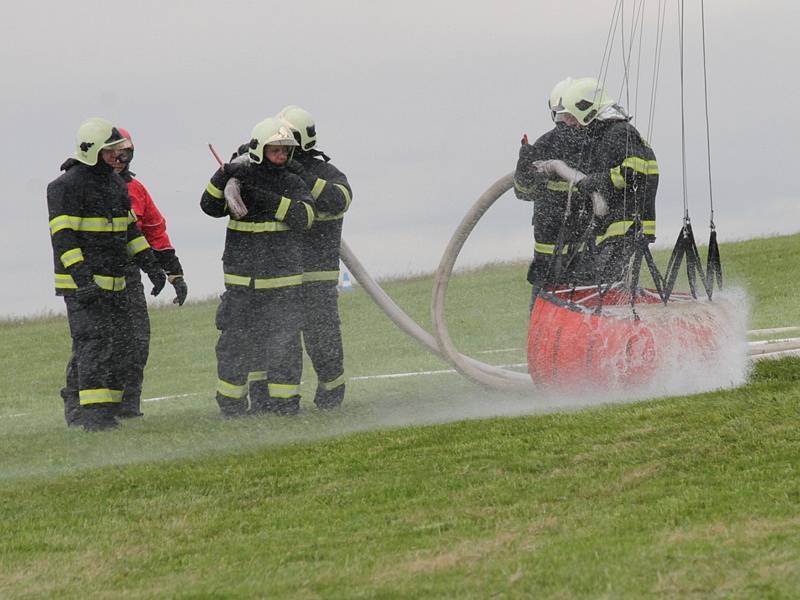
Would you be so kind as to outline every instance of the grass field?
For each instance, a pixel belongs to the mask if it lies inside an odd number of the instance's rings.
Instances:
[[[486,392],[449,373],[387,379],[361,379],[369,376],[448,368],[398,332],[359,289],[341,297],[349,381],[347,405],[331,415],[306,406],[299,418],[251,418],[231,422],[219,420],[213,397],[215,381],[213,302],[153,310],[153,346],[146,375],[145,398],[171,397],[143,404],[146,417],[107,434],[89,434],[64,428],[59,393],[69,346],[66,324],[61,318],[1,323],[0,410],[0,597],[227,597],[310,598],[530,597],[585,598],[656,597],[797,598],[800,578],[800,358],[758,364],[746,386],[698,395],[573,410],[581,398],[523,398]],[[523,265],[497,265],[460,274],[451,285],[447,319],[460,350],[497,364],[524,362],[528,294]],[[800,234],[722,245],[727,283],[747,289],[753,309],[752,328],[800,324],[800,305],[790,284],[800,276]],[[388,283],[388,293],[425,327],[429,324],[430,277]],[[307,372],[303,388],[307,400],[313,395],[314,376]]]

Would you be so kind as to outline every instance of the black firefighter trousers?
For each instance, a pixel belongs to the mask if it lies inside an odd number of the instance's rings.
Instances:
[[[142,388],[145,367],[148,361],[151,330],[145,291],[138,266],[132,265],[126,272],[126,288],[128,299],[128,309],[131,331],[129,350],[126,357],[124,391],[121,404],[119,408],[119,415],[123,417],[133,417],[142,415],[140,408]]]
[[[338,293],[336,282],[320,281],[318,282],[307,282],[302,285],[302,299],[303,315],[302,342],[316,372],[318,381],[314,402],[319,408],[335,408],[342,403],[345,391],[341,326],[338,308]],[[267,384],[263,379],[268,372],[268,367],[266,371],[251,373],[250,392],[251,402],[261,402],[268,397]],[[291,343],[293,356],[301,355],[302,351],[300,331]]]
[[[129,351],[130,331],[127,295],[123,292],[103,292],[99,298],[85,304],[70,296],[64,296],[72,344],[72,354],[66,369],[66,386],[61,390],[67,424],[71,426],[82,425],[87,428],[104,425],[112,421],[122,398],[125,376],[125,361]]]
[[[273,289],[257,289],[241,286],[231,286],[223,293],[216,317],[216,327],[221,332],[216,347],[218,378],[216,399],[224,416],[239,416],[248,410],[248,378],[251,373],[263,377],[263,384],[268,393],[265,397],[253,401],[250,407],[251,413],[272,412],[291,415],[299,409],[302,354],[297,341],[302,322],[301,290],[299,284]]]

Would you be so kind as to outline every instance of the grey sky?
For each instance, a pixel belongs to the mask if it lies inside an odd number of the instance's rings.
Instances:
[[[487,186],[514,167],[521,133],[536,137],[551,127],[544,103],[552,85],[566,76],[597,76],[615,1],[610,0],[572,3],[523,1],[283,2],[158,2],[142,0],[136,2],[14,3],[0,23],[0,61],[4,93],[0,116],[6,234],[2,237],[0,315],[33,313],[63,306],[52,294],[52,263],[44,189],[73,150],[75,131],[84,118],[101,115],[130,130],[137,148],[133,167],[167,218],[170,234],[185,268],[191,296],[207,296],[221,289],[221,255],[226,223],[201,214],[198,200],[215,165],[205,145],[211,141],[225,157],[248,136],[253,125],[291,102],[309,110],[317,120],[320,146],[348,176],[354,188],[354,203],[345,223],[345,238],[367,267],[378,276],[432,270],[462,215]],[[723,240],[797,231],[800,227],[795,141],[798,130],[798,4],[788,1],[737,2],[710,0],[706,3],[716,224]],[[682,216],[676,1],[670,0],[652,141],[662,172],[658,203],[659,245],[673,243]],[[690,213],[700,238],[707,237],[708,213],[697,5],[687,2],[686,69]],[[530,207],[508,195],[488,214],[465,249],[461,265],[528,256],[531,248]],[[646,131],[653,55],[645,50],[636,123]],[[618,37],[607,82],[614,95],[621,89],[622,65]],[[647,0],[643,47],[650,48],[655,36],[656,0]],[[629,16],[638,2],[624,2]]]

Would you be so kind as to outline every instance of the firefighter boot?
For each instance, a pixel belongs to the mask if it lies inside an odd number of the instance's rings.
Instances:
[[[247,414],[254,415],[261,415],[273,412],[274,407],[269,395],[268,384],[266,380],[259,380],[249,382],[249,388],[250,408]]]
[[[233,398],[217,393],[216,400],[220,408],[221,412],[223,418],[230,419],[240,417],[245,415],[247,411],[247,398]]]
[[[300,402],[300,395],[296,395],[289,398],[279,398],[271,397],[269,402],[270,404],[269,412],[283,416],[293,416],[299,414]]]
[[[140,409],[140,393],[134,393],[128,394],[126,388],[126,392],[123,396],[122,401],[118,407],[116,415],[117,419],[126,419],[144,416]]]
[[[273,414],[283,416],[293,416],[299,413],[300,396],[296,395],[289,398],[278,398],[272,397],[252,399],[249,414],[254,415]]]
[[[102,404],[94,404],[86,405],[81,407],[81,423],[85,431],[104,431],[118,428],[119,424],[114,417],[115,409],[114,405]]]
[[[342,384],[330,390],[326,389],[324,385],[319,385],[315,394],[314,403],[318,408],[326,410],[338,408],[342,404],[345,393],[345,384]]]
[[[60,391],[64,402],[64,414],[66,423],[68,427],[81,427],[81,407],[80,407],[78,395],[71,393],[65,388]]]

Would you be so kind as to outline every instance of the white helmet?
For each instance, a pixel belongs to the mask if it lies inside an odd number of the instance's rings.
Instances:
[[[574,80],[570,77],[567,78],[559,82],[555,85],[550,93],[548,100],[548,107],[551,112],[551,117],[554,121],[559,112],[564,110],[563,99],[564,92]]]
[[[101,118],[90,118],[82,123],[79,128],[77,134],[75,158],[82,163],[91,166],[97,164],[99,154],[102,149],[116,144],[124,140],[124,138],[117,128],[110,122]]]
[[[277,117],[289,125],[289,126],[296,134],[295,136],[302,150],[309,150],[315,146],[316,142],[316,136],[315,123],[312,115],[303,109],[295,105],[290,105],[285,107],[278,113]]]
[[[249,145],[249,156],[252,162],[256,164],[262,163],[264,159],[264,146],[269,145],[298,146],[298,144],[291,130],[285,123],[278,119],[270,117],[260,122],[253,128]]]
[[[616,103],[597,79],[591,78],[581,78],[575,79],[567,78],[554,87],[549,104],[553,115],[565,113],[569,114],[576,118],[581,125],[589,125],[602,110]],[[554,101],[553,94],[558,95],[558,99]]]

